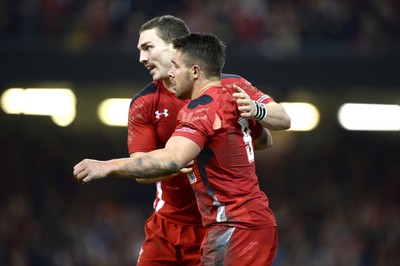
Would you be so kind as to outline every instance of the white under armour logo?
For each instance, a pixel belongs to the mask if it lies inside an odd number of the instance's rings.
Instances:
[[[160,119],[160,116],[163,115],[166,117],[168,117],[169,113],[168,115],[168,109],[164,109],[164,110],[163,112],[159,112],[158,109],[155,113],[156,115],[156,119]]]

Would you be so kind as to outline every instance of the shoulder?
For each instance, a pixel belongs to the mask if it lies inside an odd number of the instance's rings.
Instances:
[[[185,107],[180,110],[179,120],[187,124],[198,125],[202,124],[203,128],[205,121],[209,121],[210,117],[215,116],[213,115],[218,109],[218,96],[211,94],[207,92],[207,94],[204,94],[188,103]]]
[[[198,106],[202,106],[207,105],[213,102],[214,100],[212,96],[208,94],[205,94],[201,96],[200,97],[193,100],[188,104],[187,108],[190,109],[194,109],[198,107]]]
[[[231,94],[235,92],[233,85],[237,85],[238,86],[242,89],[249,95],[252,100],[255,100],[259,102],[268,103],[274,101],[270,96],[251,84],[251,82],[240,76],[235,74],[222,74],[221,77],[221,81],[222,85],[226,87],[227,89]]]
[[[221,80],[222,84],[226,85],[231,84],[238,84],[242,83],[251,85],[251,83],[241,76],[236,74],[232,74],[222,73],[221,76]]]
[[[141,102],[146,101],[146,99],[152,99],[152,98],[157,96],[158,87],[161,85],[156,82],[152,82],[148,84],[132,98],[130,105],[131,106],[139,100],[137,99],[141,99]]]
[[[236,102],[225,86],[219,87],[220,86],[208,89],[204,94],[197,98],[193,100],[184,107],[186,107],[184,113],[191,117],[203,116],[207,116],[211,118],[215,116],[213,114],[223,112],[222,110],[229,110],[234,107],[236,109]]]
[[[242,77],[238,75],[234,74],[228,74],[224,73],[222,74],[221,75],[221,84],[227,88],[230,92],[231,93],[235,92],[233,88],[233,85],[236,85],[245,90],[251,89],[250,90],[256,89],[249,81]]]
[[[222,73],[221,75],[221,79],[230,79],[228,78],[234,79],[238,79],[242,78],[242,77],[236,74],[234,74]]]

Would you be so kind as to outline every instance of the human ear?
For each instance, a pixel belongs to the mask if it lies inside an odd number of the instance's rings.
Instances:
[[[193,77],[198,78],[200,76],[201,70],[200,66],[196,65],[192,66],[191,72],[193,76]]]

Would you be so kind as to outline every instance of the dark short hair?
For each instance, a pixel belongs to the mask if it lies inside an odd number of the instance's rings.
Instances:
[[[183,54],[183,59],[186,65],[187,66],[191,66],[196,64],[200,66],[205,73],[207,77],[214,76],[220,76],[223,67],[225,63],[225,53],[226,47],[224,43],[216,36],[212,34],[206,33],[193,33],[178,38],[172,41],[173,47],[175,49]]]
[[[140,35],[144,31],[148,30],[155,29],[159,37],[164,41],[169,43],[176,38],[189,34],[190,32],[185,22],[181,19],[171,15],[165,15],[156,17],[148,21],[141,26],[139,33]]]

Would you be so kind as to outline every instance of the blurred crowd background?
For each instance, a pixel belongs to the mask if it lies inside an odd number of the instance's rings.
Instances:
[[[271,207],[276,214],[279,233],[279,250],[274,266],[398,266],[400,259],[400,132],[381,132],[345,131],[335,120],[335,107],[349,100],[395,104],[400,104],[400,3],[395,0],[299,0],[284,1],[262,0],[137,1],[127,0],[0,0],[0,93],[8,88],[62,83],[72,85],[78,97],[77,121],[65,128],[55,126],[48,118],[7,115],[0,110],[0,266],[85,266],[134,265],[144,236],[143,231],[144,222],[151,213],[155,190],[154,185],[141,185],[129,180],[109,179],[81,186],[72,177],[72,166],[83,158],[108,159],[127,156],[126,128],[112,128],[92,122],[97,119],[95,111],[90,109],[99,95],[132,97],[151,78],[138,61],[136,42],[140,25],[155,15],[172,14],[185,19],[192,31],[214,32],[228,44],[229,57],[226,67],[238,74],[251,72],[256,78],[253,84],[271,94],[277,101],[308,100],[320,107],[321,121],[315,130],[307,132],[273,132],[274,147],[257,155],[256,160],[261,188],[269,195]],[[400,117],[383,117],[397,122]],[[82,104],[80,96],[89,101]]]
[[[241,44],[254,45],[265,51],[265,55],[274,59],[302,54],[316,54],[372,56],[398,52],[399,40],[400,23],[399,19],[400,5],[397,0],[289,0],[285,1],[265,0],[203,0],[195,1],[173,0],[152,0],[148,1],[118,0],[2,0],[0,4],[0,34],[2,45],[12,43],[18,48],[52,48],[80,52],[89,49],[106,47],[124,50],[131,53],[131,45],[136,43],[137,30],[142,23],[150,17],[162,14],[173,14],[184,19],[193,31],[206,31],[215,33],[231,45]]]

